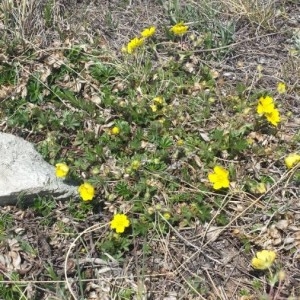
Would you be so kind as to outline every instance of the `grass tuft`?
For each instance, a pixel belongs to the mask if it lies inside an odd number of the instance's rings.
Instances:
[[[299,269],[295,265],[299,255],[298,193],[299,177],[299,131],[298,78],[294,75],[298,65],[298,37],[291,20],[297,17],[293,1],[204,1],[128,1],[103,3],[84,1],[70,4],[60,1],[5,1],[1,4],[0,129],[31,141],[49,164],[65,167],[59,179],[79,186],[79,198],[62,202],[39,196],[30,206],[2,207],[0,213],[0,298],[10,300],[25,299],[296,299],[300,297],[298,285]],[[146,28],[152,28],[151,34],[145,35]]]

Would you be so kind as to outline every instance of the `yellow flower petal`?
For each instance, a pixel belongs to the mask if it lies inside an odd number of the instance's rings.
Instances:
[[[120,132],[120,128],[116,126],[113,127],[113,129],[112,127],[110,131],[112,135],[118,135]]]
[[[170,213],[166,212],[163,214],[163,217],[167,220],[169,220],[171,217]]]
[[[126,227],[129,227],[130,223],[130,222],[127,216],[123,214],[115,214],[111,222],[110,223],[110,228],[116,230],[116,233],[123,233]]]
[[[263,260],[262,262],[262,260],[255,257],[253,258],[252,259],[251,264],[253,268],[262,270],[265,269],[265,264]]]
[[[156,27],[154,26],[150,26],[152,27],[146,28],[141,32],[141,36],[145,38],[148,38],[154,35],[156,31]]]
[[[177,146],[182,146],[184,143],[185,142],[181,139],[180,139],[176,142]]]
[[[260,194],[264,194],[266,191],[267,190],[265,185],[262,181],[261,183],[258,183],[255,188],[256,192]]]
[[[285,159],[285,163],[287,167],[287,168],[291,168],[295,165],[299,163],[300,163],[300,155],[296,153],[292,153],[288,155]]]
[[[270,268],[274,261],[276,257],[276,253],[274,251],[268,250],[263,250],[258,252],[257,252],[255,257],[253,258],[252,259],[251,264],[253,268],[257,269],[262,270]]]
[[[275,126],[277,126],[281,119],[280,116],[278,109],[274,108],[271,112],[267,113],[265,113],[266,119],[267,117],[268,122]]]
[[[150,105],[150,107],[152,111],[152,112],[156,112],[158,108],[157,109],[157,105],[153,104],[154,105]]]
[[[214,168],[214,172],[209,174],[208,173],[208,178],[211,183],[213,184],[213,188],[217,190],[223,188],[228,188],[230,184],[229,177],[229,172],[222,167],[220,166],[215,166]]]
[[[56,167],[55,169],[55,173],[57,177],[62,178],[66,177],[69,171],[69,167],[64,163],[58,163],[54,166]]]
[[[274,105],[274,101],[272,97],[268,96],[264,97],[260,97],[258,103],[257,109],[257,113],[260,115],[262,115],[266,113],[270,113],[274,110],[275,106]]]
[[[280,94],[282,94],[286,92],[286,87],[285,83],[281,82],[280,81],[277,85],[277,92]]]
[[[126,50],[127,53],[132,54],[136,49],[144,44],[144,38],[140,38],[136,37],[129,41],[129,42],[126,47],[124,47],[123,46],[122,51]]]
[[[134,160],[131,164],[131,168],[134,170],[138,170],[140,168],[141,164],[142,163],[138,160]]]
[[[93,199],[95,194],[95,192],[94,187],[90,184],[86,182],[85,182],[78,187],[78,191],[83,201],[89,201]]]
[[[156,97],[153,99],[153,103],[157,105],[161,105],[164,104],[164,99],[161,97]]]
[[[186,33],[189,27],[182,22],[180,22],[176,24],[169,30],[175,35],[176,35],[180,36]]]

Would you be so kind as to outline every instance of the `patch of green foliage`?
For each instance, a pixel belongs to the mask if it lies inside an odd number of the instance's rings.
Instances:
[[[67,214],[76,222],[84,222],[86,217],[103,208],[106,215],[111,216],[113,212],[127,212],[132,225],[121,234],[108,231],[103,234],[105,238],[96,241],[95,250],[103,260],[109,254],[119,261],[134,248],[137,240],[157,239],[160,235],[168,235],[172,227],[181,228],[197,225],[211,224],[220,228],[230,224],[232,217],[229,211],[227,198],[242,192],[255,194],[256,180],[245,176],[244,186],[239,179],[234,165],[246,159],[249,152],[256,149],[262,153],[265,149],[260,145],[253,146],[249,140],[249,134],[254,130],[263,130],[271,135],[277,130],[265,122],[255,119],[253,102],[267,91],[252,91],[248,103],[246,99],[247,88],[242,81],[238,83],[230,96],[222,96],[215,72],[205,61],[210,60],[222,60],[229,54],[235,28],[233,24],[221,21],[211,22],[209,18],[216,17],[213,7],[206,3],[206,14],[189,4],[181,6],[177,0],[172,0],[163,5],[173,25],[183,19],[192,23],[191,36],[174,36],[169,32],[159,40],[146,40],[142,46],[133,53],[116,56],[103,50],[76,45],[58,52],[63,59],[55,67],[50,65],[51,73],[45,78],[41,70],[33,70],[24,85],[27,92],[17,94],[14,101],[4,101],[3,113],[7,120],[8,129],[18,128],[30,132],[38,150],[49,163],[54,164],[63,161],[71,167],[70,178],[76,182],[89,181],[96,188],[96,197],[89,203],[71,200],[67,208]],[[50,226],[55,222],[63,233],[74,234],[74,229],[51,215],[57,204],[51,199],[38,197],[31,206],[36,215],[42,218],[41,225]],[[214,189],[208,175],[216,165],[225,165],[230,181],[234,181],[234,189],[229,185]],[[1,68],[0,85],[15,85],[19,70],[11,65],[5,63]],[[3,284],[0,294],[4,299],[22,299],[22,287],[17,285],[11,289]],[[192,291],[208,292],[197,276],[189,280]],[[52,27],[53,19],[49,0],[44,9],[46,26]],[[4,213],[0,222],[1,233],[7,229],[13,221]],[[50,264],[46,269],[51,280],[61,279]],[[263,184],[274,184],[274,180],[268,175],[262,175],[260,179]],[[124,289],[119,296],[129,300],[133,293],[131,289]],[[152,247],[144,242],[143,255],[151,255]],[[250,251],[249,241],[245,238],[242,242],[246,253]],[[108,14],[106,21],[112,27],[117,26]],[[294,174],[296,182],[300,177],[299,172]],[[259,285],[253,281],[253,288],[260,289]],[[84,273],[79,270],[80,278],[84,278]],[[297,144],[299,135],[293,143]]]

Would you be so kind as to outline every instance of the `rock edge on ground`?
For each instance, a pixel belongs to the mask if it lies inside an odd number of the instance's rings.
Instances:
[[[7,205],[14,205],[21,201],[24,205],[28,204],[38,196],[51,196],[58,200],[63,200],[72,197],[77,197],[77,186],[68,184],[55,176],[55,169],[53,165],[48,164],[36,150],[32,144],[19,137],[6,133],[0,132],[0,206]]]

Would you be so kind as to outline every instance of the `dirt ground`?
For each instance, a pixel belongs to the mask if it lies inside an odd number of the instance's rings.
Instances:
[[[274,219],[264,218],[262,214],[255,215],[255,210],[238,218],[232,215],[232,222],[224,228],[210,227],[206,224],[195,223],[191,228],[177,229],[173,228],[167,236],[161,235],[161,239],[135,240],[136,246],[131,249],[120,264],[110,257],[108,263],[98,258],[94,245],[102,237],[101,226],[95,226],[98,222],[109,221],[106,211],[96,214],[90,213],[84,221],[71,220],[65,213],[65,203],[59,203],[47,217],[54,221],[48,224],[43,216],[36,214],[32,208],[4,207],[0,209],[2,216],[14,214],[10,232],[6,233],[5,242],[1,242],[0,273],[5,274],[14,268],[12,264],[20,264],[22,271],[18,278],[29,282],[26,297],[30,299],[31,290],[42,299],[71,299],[66,292],[71,287],[77,296],[81,287],[71,280],[76,275],[79,268],[85,270],[85,299],[111,299],[114,290],[133,288],[140,293],[135,299],[171,300],[180,299],[300,299],[300,186],[285,186],[280,183],[281,171],[273,167],[274,176],[279,179],[272,192],[273,201],[284,207],[282,216],[278,213]],[[283,6],[279,1],[273,1],[275,9],[284,7],[284,12],[279,13],[264,24],[253,23],[247,16],[225,7],[216,15],[224,22],[232,21],[235,25],[235,30],[231,44],[223,48],[231,50],[221,58],[212,56],[204,62],[218,74],[217,85],[223,96],[230,95],[231,91],[236,88],[238,82],[242,82],[251,89],[267,89],[281,79],[293,88],[293,93],[288,94],[281,106],[283,110],[292,111],[294,118],[285,124],[285,130],[282,134],[282,143],[300,131],[300,56],[291,54],[295,40],[295,33],[298,29],[300,42],[300,5],[297,1],[286,1]],[[162,27],[170,23],[173,8],[170,1],[144,1],[140,0],[116,1],[57,0],[51,13],[55,27],[45,25],[43,12],[46,2],[39,2],[24,23],[24,35],[27,39],[26,46],[33,45],[35,49],[49,49],[58,47],[63,44],[70,44],[84,43],[109,49],[117,57],[121,55],[120,50],[125,43],[143,29],[151,24]],[[249,264],[252,254],[244,249],[249,241],[259,249],[271,244],[280,250],[280,261],[286,272],[286,280],[280,295],[272,295],[273,298],[258,298],[258,296],[244,296],[239,292],[243,289],[253,290],[253,279],[264,285],[265,292],[269,292],[271,287],[265,284],[263,273],[252,270]],[[88,228],[92,228],[82,235],[72,249],[73,239],[65,235],[59,235],[60,229],[55,220],[65,223],[79,234]],[[54,296],[56,290],[47,286],[50,268],[57,274],[57,290],[64,291],[62,295]],[[201,9],[201,1],[178,1],[181,7],[188,5],[199,11],[198,15],[205,18],[206,11]],[[89,259],[83,255],[79,258],[74,255],[79,244],[89,250]],[[264,223],[265,227],[256,233],[250,230],[254,223]],[[8,129],[0,129],[24,136],[29,136],[20,129]],[[196,50],[194,56],[204,60],[205,50]],[[237,207],[241,198],[230,199],[232,207]],[[272,144],[272,140],[258,135],[256,139],[263,139],[267,145]],[[70,279],[70,286],[64,285],[64,275]],[[143,249],[146,243],[149,253],[145,256]],[[254,166],[261,163],[258,161],[251,161]],[[293,246],[295,250],[292,256],[290,250]],[[30,245],[29,249],[24,249],[25,244]],[[261,71],[265,76],[257,76]],[[288,224],[284,223],[288,215]],[[69,250],[69,258],[65,260]],[[45,281],[42,286],[38,282]],[[252,168],[249,163],[246,168]]]

